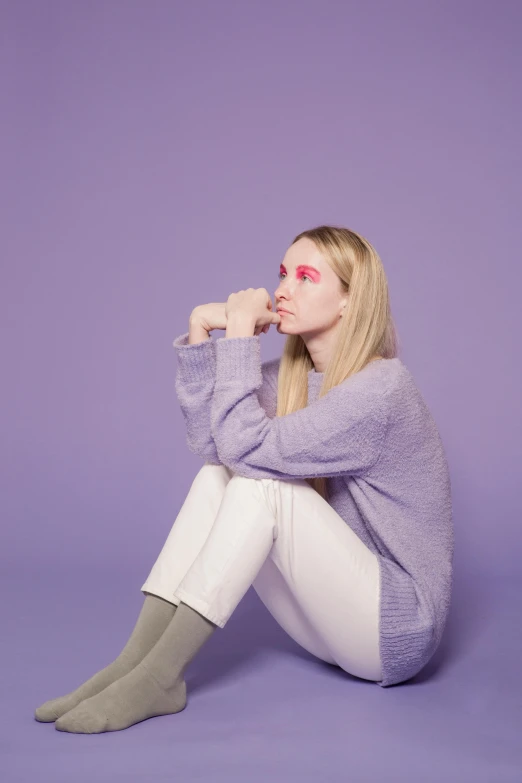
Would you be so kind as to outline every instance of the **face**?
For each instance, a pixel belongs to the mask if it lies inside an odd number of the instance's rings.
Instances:
[[[275,304],[274,308],[283,307],[290,312],[280,312],[281,321],[277,326],[277,332],[285,334],[298,334],[304,337],[314,337],[334,329],[338,326],[343,303],[347,302],[347,294],[341,291],[341,281],[333,270],[323,258],[314,242],[304,236],[288,249],[280,266],[279,275],[280,282],[274,294]]]

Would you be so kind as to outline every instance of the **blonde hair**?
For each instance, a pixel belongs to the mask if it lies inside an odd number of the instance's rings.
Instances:
[[[322,397],[331,389],[362,369],[376,358],[393,358],[398,355],[399,345],[397,331],[392,317],[386,276],[380,257],[370,242],[359,234],[347,228],[324,225],[301,232],[295,237],[291,244],[306,236],[314,242],[324,258],[340,279],[341,293],[349,293],[348,303],[344,310],[333,352],[325,372],[318,397]],[[279,365],[276,416],[282,416],[308,406],[308,373],[314,365],[305,343],[300,335],[287,335]],[[327,501],[326,477],[315,477],[305,480]]]

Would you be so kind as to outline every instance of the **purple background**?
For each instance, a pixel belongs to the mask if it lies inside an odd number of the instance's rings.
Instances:
[[[21,1],[1,2],[1,383],[2,620],[0,777],[6,781],[141,780],[283,781],[519,781],[522,776],[521,727],[521,438],[520,387],[521,109],[520,94],[522,5],[518,2],[211,2]],[[387,689],[351,678],[307,654],[282,631],[250,588],[223,632],[216,633],[188,669],[189,706],[180,714],[150,719],[123,731],[88,736],[63,733],[33,720],[34,707],[74,688],[116,656],[131,632],[143,599],[140,590],[202,461],[189,451],[174,388],[176,363],[172,340],[187,329],[189,312],[199,302],[224,301],[233,290],[264,286],[274,295],[279,263],[295,233],[323,222],[351,227],[372,241],[385,264],[402,353],[440,428],[452,474],[455,532],[455,588],[445,642],[423,672],[407,684]],[[264,360],[281,354],[284,338],[273,329],[261,338]]]

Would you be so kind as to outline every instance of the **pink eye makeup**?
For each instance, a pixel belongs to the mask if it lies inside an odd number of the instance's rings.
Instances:
[[[321,278],[320,272],[315,267],[307,265],[300,265],[296,268],[297,276],[300,278],[305,276],[315,282],[319,282]],[[287,274],[286,269],[282,263],[280,269],[279,278],[282,273]]]

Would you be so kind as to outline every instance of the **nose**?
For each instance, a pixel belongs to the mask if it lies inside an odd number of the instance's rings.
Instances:
[[[277,305],[282,296],[288,301],[289,291],[287,280],[281,280],[275,292],[274,296]]]

